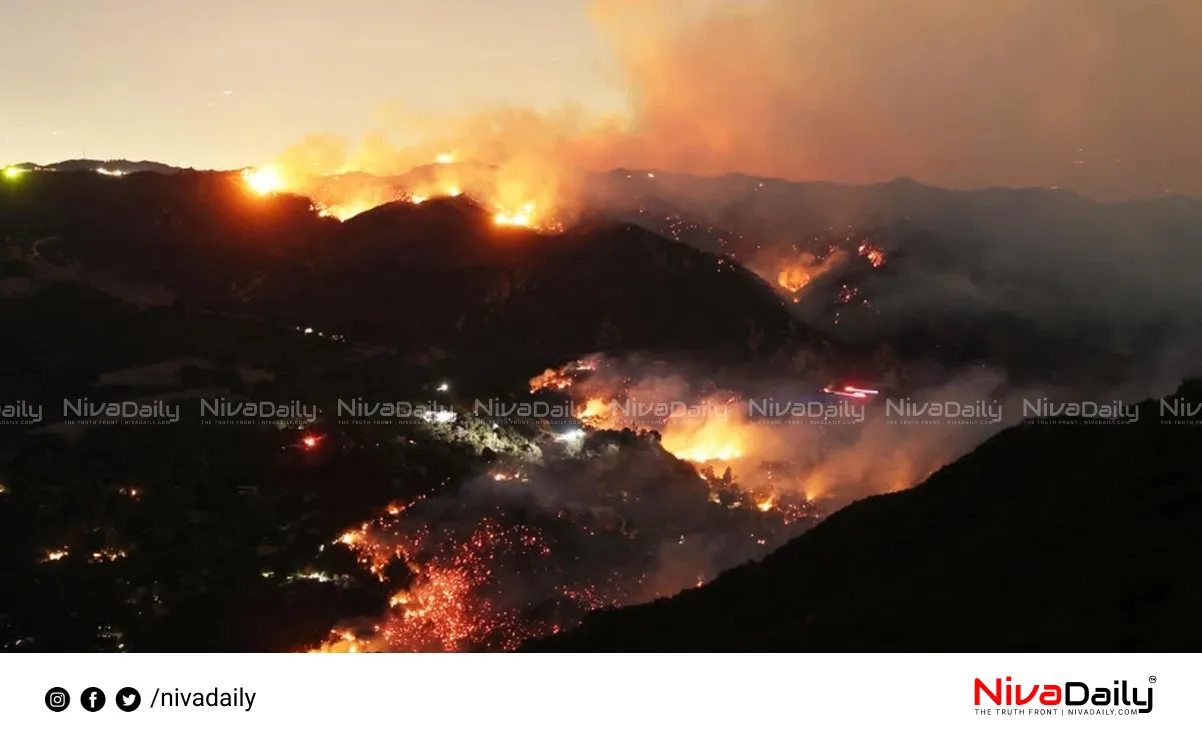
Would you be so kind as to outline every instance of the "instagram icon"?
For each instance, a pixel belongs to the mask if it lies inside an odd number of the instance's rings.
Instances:
[[[46,705],[51,711],[58,712],[65,710],[70,705],[70,695],[66,690],[60,687],[54,687],[47,692],[45,696],[45,701]]]

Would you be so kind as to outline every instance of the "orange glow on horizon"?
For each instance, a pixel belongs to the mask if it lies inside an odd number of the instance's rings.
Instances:
[[[273,165],[265,167],[245,170],[242,174],[244,182],[253,191],[261,195],[266,195],[280,192],[284,187],[284,179],[279,169]]]

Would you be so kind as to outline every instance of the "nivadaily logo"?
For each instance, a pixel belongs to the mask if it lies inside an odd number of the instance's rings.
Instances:
[[[1092,687],[1084,682],[1073,681],[1060,684],[1037,684],[1026,686],[1012,683],[1012,677],[1007,676],[1004,683],[1000,677],[989,683],[977,678],[974,685],[974,703],[979,708],[991,704],[1001,708],[1001,714],[1023,714],[1029,711],[1024,705],[1031,705],[1029,712],[1035,714],[1056,714],[1058,708],[1059,714],[1078,715],[1121,715],[1152,712],[1153,706],[1153,689],[1151,685],[1141,689],[1125,680],[1112,682],[1113,688],[1102,686]],[[1155,683],[1155,677],[1149,677],[1149,683]]]

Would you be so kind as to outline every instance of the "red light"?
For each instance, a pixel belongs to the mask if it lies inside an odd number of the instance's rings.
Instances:
[[[319,442],[319,438],[315,436],[309,436],[303,437],[302,442],[305,448],[312,449],[316,448]]]

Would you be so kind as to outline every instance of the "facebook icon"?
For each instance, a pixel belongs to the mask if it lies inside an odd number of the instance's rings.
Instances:
[[[85,689],[81,696],[81,702],[83,706],[87,711],[94,712],[98,711],[104,707],[106,700],[103,691],[95,687],[90,687]]]

